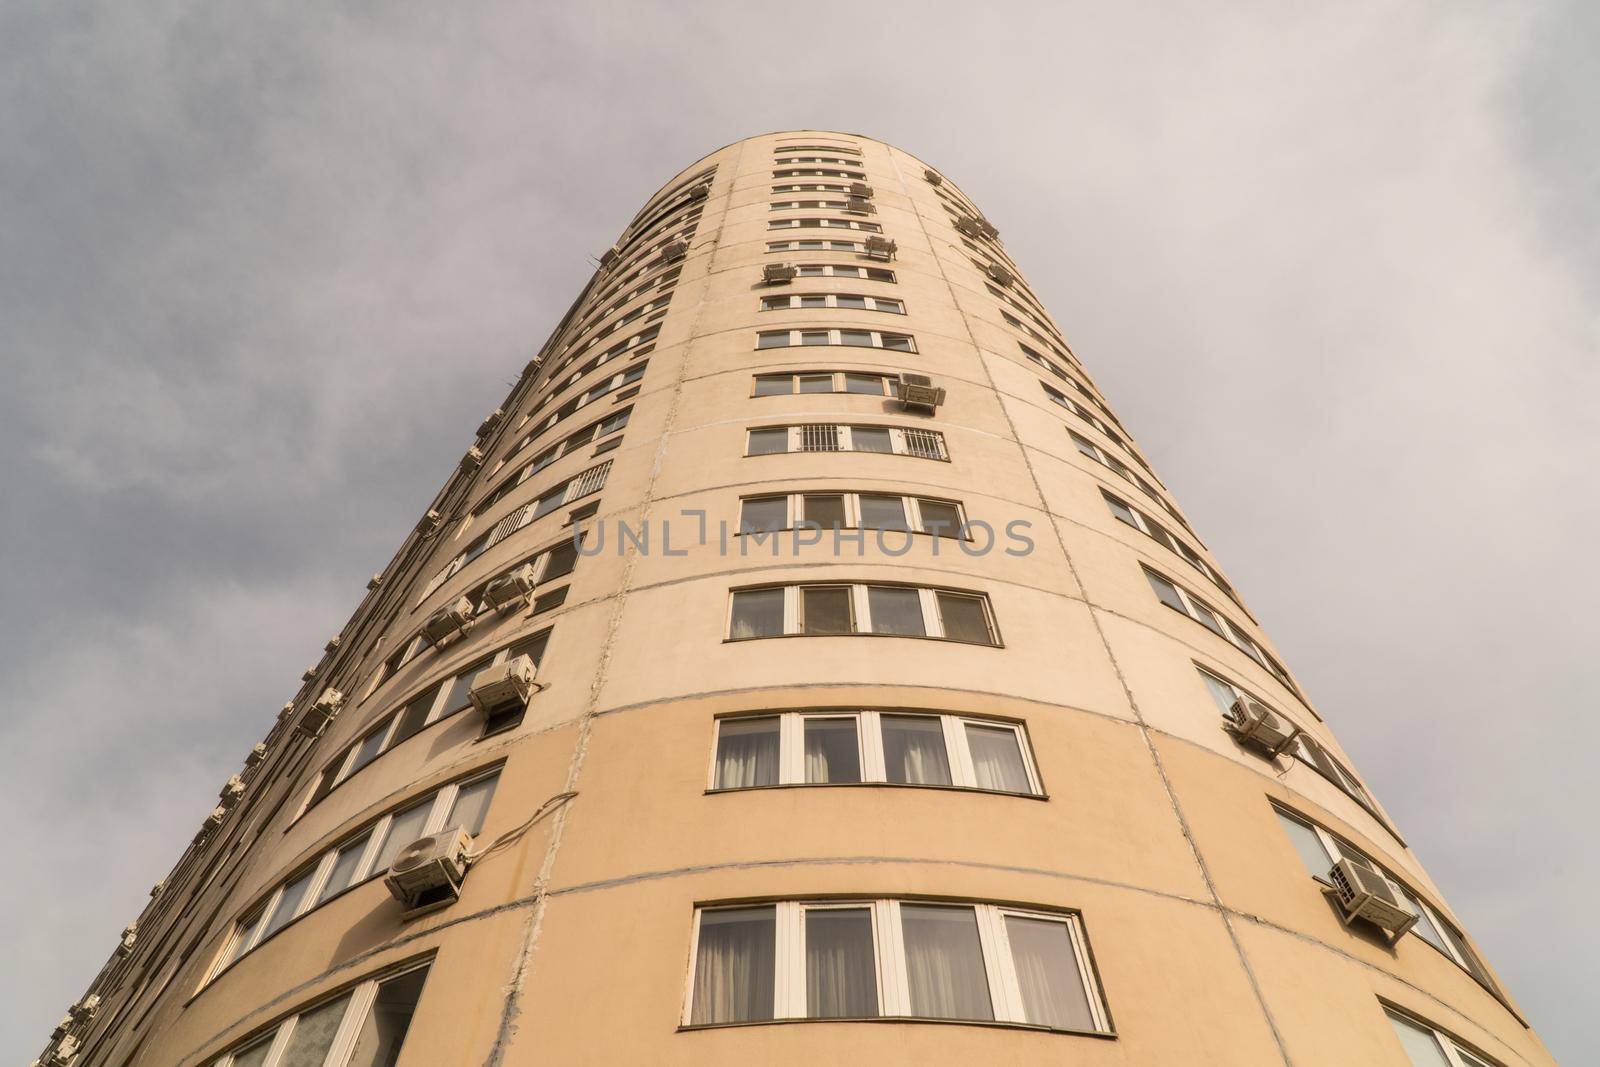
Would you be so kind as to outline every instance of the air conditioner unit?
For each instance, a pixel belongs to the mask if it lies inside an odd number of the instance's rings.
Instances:
[[[421,635],[428,644],[436,646],[453,637],[464,633],[469,628],[473,610],[471,601],[463,596],[434,613],[422,626]]]
[[[896,385],[897,395],[904,409],[924,410],[932,415],[944,401],[946,393],[944,388],[933,383],[932,379],[925,375],[908,373],[901,373]]]
[[[895,241],[878,235],[871,235],[866,238],[864,245],[865,253],[871,258],[888,261],[894,259],[897,252],[897,245]]]
[[[166,888],[166,880],[161,880],[154,884],[149,891],[150,898],[155,899],[160,897]]]
[[[1241,743],[1248,743],[1275,757],[1291,748],[1299,735],[1299,729],[1263,704],[1248,697],[1241,696],[1230,708],[1226,726]]]
[[[865,215],[875,213],[875,208],[871,201],[863,197],[851,196],[846,203],[846,212]]]
[[[70,1012],[60,1019],[52,1031],[51,1036],[51,1041],[59,1041],[67,1035],[70,1028],[75,1024],[75,1020]]]
[[[536,355],[526,364],[523,373],[524,377],[533,375],[541,369],[545,361],[543,355]]]
[[[454,826],[420,839],[403,848],[395,857],[385,878],[385,885],[405,909],[404,917],[408,919],[451,904],[459,898],[461,885],[469,867],[468,851],[472,839],[462,827]]]
[[[474,707],[486,715],[492,715],[506,707],[525,706],[538,687],[536,681],[537,669],[529,656],[521,655],[490,667],[477,675],[469,692],[469,698]]]
[[[206,819],[206,827],[212,830],[218,828],[225,822],[228,812],[227,806],[218,805],[211,810]]]
[[[684,258],[688,250],[688,243],[680,239],[675,239],[662,245],[660,249],[660,257],[665,261],[672,261]]]
[[[1001,286],[1009,288],[1016,280],[1009,270],[995,262],[986,265],[985,269],[988,276]]]
[[[696,201],[706,199],[709,194],[709,183],[703,183],[693,186],[688,192],[688,196],[691,201]]]
[[[460,464],[462,470],[470,473],[480,468],[484,460],[484,453],[480,448],[473,446],[468,449]]]
[[[963,216],[957,218],[954,225],[957,230],[964,235],[971,237],[978,237],[982,235],[982,231],[975,219]]]
[[[785,263],[768,263],[763,268],[763,281],[769,285],[785,284],[798,277],[798,271],[795,266]]]
[[[874,190],[872,186],[862,182],[852,182],[849,187],[849,195],[854,198],[871,198],[874,194]]]
[[[328,724],[335,718],[343,702],[343,694],[339,691],[331,688],[324,691],[302,715],[295,727],[296,731],[306,736],[314,738],[319,737]]]
[[[302,676],[302,681],[311,681],[317,676],[318,670],[318,665],[314,664],[306,669]]]
[[[980,217],[976,221],[980,231],[984,236],[990,239],[997,239],[999,234],[998,229],[985,218]]]
[[[431,533],[437,530],[443,522],[443,515],[435,509],[429,509],[419,522],[417,529],[424,534]]]
[[[476,431],[476,436],[482,438],[493,432],[498,426],[503,417],[503,410],[497,407],[487,415]]]
[[[602,268],[606,268],[612,265],[620,255],[621,251],[620,246],[614,245],[604,252],[600,258],[600,264]]]
[[[76,1061],[80,1048],[80,1044],[74,1036],[66,1036],[61,1038],[49,1055],[51,1067],[71,1067]]]
[[[535,571],[532,564],[525,564],[491,581],[486,588],[484,598],[496,610],[521,601],[532,591],[535,585]]]
[[[227,780],[218,797],[224,805],[230,806],[238,801],[245,792],[245,783],[240,775],[233,775]]]
[[[932,185],[936,187],[941,186],[943,181],[942,176],[930,169],[924,169],[924,178]]]
[[[370,591],[375,590],[382,585],[383,579],[382,574],[374,574],[369,580],[366,588]]]
[[[69,1010],[74,1017],[83,1020],[92,1019],[99,1009],[101,998],[98,993],[91,993],[75,1003]]]
[[[1418,917],[1409,904],[1382,874],[1348,859],[1342,859],[1329,870],[1328,879],[1343,911],[1344,923],[1349,925],[1358,919],[1365,920],[1387,932],[1392,943],[1409,930]]]
[[[254,767],[264,759],[268,750],[265,743],[257,743],[248,753],[244,764],[246,768]]]
[[[342,637],[336,633],[325,645],[325,654],[331,654],[338,650],[342,643]]]
[[[116,951],[118,956],[125,957],[131,953],[137,940],[138,932],[138,925],[137,921],[128,923],[122,934]]]
[[[278,720],[280,723],[288,720],[293,714],[295,710],[295,703],[292,701],[284,703],[278,714]]]

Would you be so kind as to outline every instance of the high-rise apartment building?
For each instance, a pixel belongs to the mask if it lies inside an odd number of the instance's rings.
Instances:
[[[805,131],[754,137],[718,150],[667,182],[636,215],[349,621],[326,650],[51,1043],[43,1060],[92,1067],[421,1067],[601,1064],[999,1064],[1506,1067],[1553,1062],[1011,259],[986,215],[937,169],[861,135]]]

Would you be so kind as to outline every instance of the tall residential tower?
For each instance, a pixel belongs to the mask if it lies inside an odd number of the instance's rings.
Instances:
[[[715,151],[666,183],[635,217],[318,663],[55,1035],[42,1061],[89,1067],[424,1067],[604,1064],[1069,1064],[1177,1067],[1509,1067],[1553,1062],[1019,271],[984,212],[928,163],[859,135],[806,131],[754,137]]]

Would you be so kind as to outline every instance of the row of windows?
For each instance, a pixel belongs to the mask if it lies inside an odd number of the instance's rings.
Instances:
[[[861,492],[803,492],[784,495],[748,497],[741,500],[740,533],[786,530],[809,524],[825,529],[878,529],[916,532],[952,538],[961,536],[965,518],[958,502],[920,496]]]
[[[617,330],[648,316],[652,322],[663,315],[673,299],[670,290],[633,307],[619,317],[594,330],[571,344],[563,355],[568,363]]]
[[[554,382],[554,374],[562,373],[573,357],[554,371],[546,393],[522,420],[524,424],[547,404],[552,403],[558,393],[576,384],[582,377],[609,362],[630,353],[634,356],[644,354],[641,349],[653,342],[660,333],[660,325],[653,325],[627,338],[588,360],[571,372],[563,382]]]
[[[1492,1067],[1491,1062],[1475,1054],[1448,1035],[1394,1009],[1385,1009],[1395,1032],[1413,1067]]]
[[[865,245],[860,242],[837,240],[819,240],[812,239],[769,242],[767,246],[767,253],[795,251],[832,251],[865,253]]]
[[[847,153],[859,157],[861,153],[860,149],[852,146],[840,145],[819,145],[801,144],[795,145],[779,144],[774,147],[774,154],[779,154],[806,151],[814,151]]]
[[[790,294],[761,297],[761,310],[813,309],[828,308],[876,311],[897,314],[905,314],[904,303],[897,299],[859,295],[829,293],[825,294]]]
[[[860,171],[809,167],[786,167],[772,171],[772,177],[776,179],[807,177],[823,177],[863,181],[867,178],[865,173]]]
[[[1231,586],[1193,549],[1150,516],[1102,488],[1101,493],[1111,512],[1119,520],[1144,534],[1183,559],[1212,582],[1239,607],[1244,610]]]
[[[917,351],[914,338],[908,335],[875,330],[845,329],[794,329],[758,332],[757,349],[815,346],[845,346],[878,348],[913,353]]]
[[[934,460],[948,460],[943,434],[937,431],[889,426],[872,426],[812,423],[793,426],[759,427],[748,431],[746,456],[787,453],[850,451],[902,455]]]
[[[503,480],[473,507],[472,514],[476,515],[484,513],[528,479],[551,465],[559,459],[572,454],[591,443],[602,441],[625,428],[631,416],[630,406],[592,422],[546,448]],[[604,449],[608,451],[620,443],[620,438]],[[601,449],[596,449],[595,455],[601,454]]]
[[[850,186],[842,183],[790,183],[771,186],[772,194],[783,194],[817,192],[823,192],[847,194],[850,190]]]
[[[847,200],[794,200],[792,201],[775,201],[769,202],[769,210],[775,211],[788,210],[821,209],[826,210],[846,210],[851,206]]]
[[[1030,325],[1021,321],[1002,308],[1000,314],[1003,320],[1009,325],[1026,333],[1037,342],[1049,349],[1060,358],[1078,366],[1078,360],[1062,346],[1045,336]]]
[[[1102,400],[1084,383],[1055,363],[1019,340],[1019,348],[1025,357],[1057,378],[1071,386],[1099,412],[1109,422],[1121,428],[1121,423]]]
[[[1417,918],[1410,931],[1442,953],[1492,992],[1493,984],[1462,933],[1407,885],[1399,880],[1387,869],[1341,838],[1304,818],[1274,807],[1281,825],[1311,875],[1325,883],[1333,865],[1340,860],[1348,860],[1381,876],[1408,905]]]
[[[769,229],[831,228],[854,230],[873,233],[882,233],[881,224],[854,219],[845,219],[818,217],[805,217],[807,218],[771,219],[768,224]]]
[[[209,1067],[392,1067],[397,1062],[428,972],[426,965],[402,973],[365,982],[282,1021],[267,1033],[250,1038],[242,1046],[210,1062]]]
[[[1034,320],[1035,324],[1046,330],[1055,343],[1065,346],[1065,342],[1056,327],[1039,313],[1025,300],[1019,298],[991,283],[986,282],[985,286],[992,295]]]
[[[830,164],[850,166],[861,166],[863,162],[859,159],[851,159],[826,156],[798,156],[788,155],[775,159],[774,166],[786,166],[800,164]]]
[[[1033,796],[1044,795],[1024,728],[1020,723],[951,714],[923,714],[865,710],[808,710],[766,715],[719,718],[711,779],[713,791],[792,785],[883,783],[960,788]]]
[[[685,1025],[698,1026],[797,1018],[866,1019],[884,1017],[1008,1022],[1071,1032],[1110,1033],[1110,1027],[1077,914],[1027,910],[982,903],[955,904],[893,899],[797,901],[696,909],[692,979],[684,1014]]]
[[[1192,593],[1146,567],[1144,572],[1158,599],[1168,607],[1191,618],[1218,636],[1227,640],[1269,671],[1290,690],[1298,695],[1298,691],[1284,668],[1255,642],[1237,625]]]
[[[832,394],[841,393],[888,397],[897,397],[898,374],[849,371],[828,371],[818,370],[754,375],[753,397],[797,394]]]
[[[608,395],[616,393],[637,382],[643,377],[648,363],[639,363],[593,385],[588,389],[571,397],[559,407],[543,419],[512,446],[500,463],[501,467],[519,452],[530,445],[562,421],[586,406]],[[650,347],[641,347],[634,356],[641,356],[650,351]],[[627,399],[627,394],[622,394],[617,399]],[[653,338],[655,328],[649,331]]]
[[[994,646],[1000,644],[985,594],[907,585],[847,584],[807,584],[738,589],[730,595],[729,640],[801,635],[806,636],[868,634],[939,639]]]
[[[799,277],[844,277],[865,279],[892,283],[896,282],[895,273],[890,269],[838,264],[797,264],[795,269]]]
[[[657,291],[670,293],[681,274],[681,267],[673,266],[654,277],[648,278],[635,288],[621,293],[609,305],[597,307],[586,315],[574,331],[580,333],[589,329],[607,316],[618,313],[631,301]],[[647,265],[647,269],[658,265],[653,263]]]
[[[427,834],[458,825],[474,836],[480,831],[500,773],[496,770],[448,784],[399,810],[385,814],[295,872],[236,923],[208,978],[208,982],[290,922],[365,880],[385,874],[399,850]]]
[[[1189,525],[1161,495],[1151,483],[1129,468],[1116,456],[1104,450],[1094,443],[1069,429],[1068,433],[1079,453],[1116,473],[1145,492],[1148,497],[1159,505],[1188,532],[1193,533]]]
[[[1153,475],[1145,461],[1123,438],[1093,413],[1047,383],[1041,381],[1039,385],[1051,402],[1067,410],[1080,419],[1092,426],[1119,447],[1145,470]]]

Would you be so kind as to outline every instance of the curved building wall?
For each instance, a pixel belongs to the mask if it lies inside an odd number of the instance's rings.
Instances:
[[[243,773],[245,791],[202,830],[93,987],[101,1001],[62,1030],[94,1067],[835,1062],[1166,1064],[1540,1064],[1552,1062],[1090,378],[974,204],[920,159],[859,135],[797,130],[723,147],[675,177],[642,209],[444,489]],[[455,903],[408,920],[380,877],[394,846],[452,823],[468,823],[478,852]],[[1384,875],[1421,917],[1399,938],[1343,917],[1325,882],[1341,855]],[[485,657],[537,659],[541,686],[519,719],[463,707]],[[1244,693],[1304,733],[1274,758],[1224,728],[1223,708]],[[533,587],[523,602],[485,608],[484,584],[531,561]],[[919,374],[945,392],[934,413],[906,408],[892,383]],[[429,645],[418,629],[465,595],[472,624]],[[319,733],[314,704],[331,687],[345,699]],[[799,526],[844,520],[847,537]],[[791,281],[763,280],[777,264],[799,268]]]

